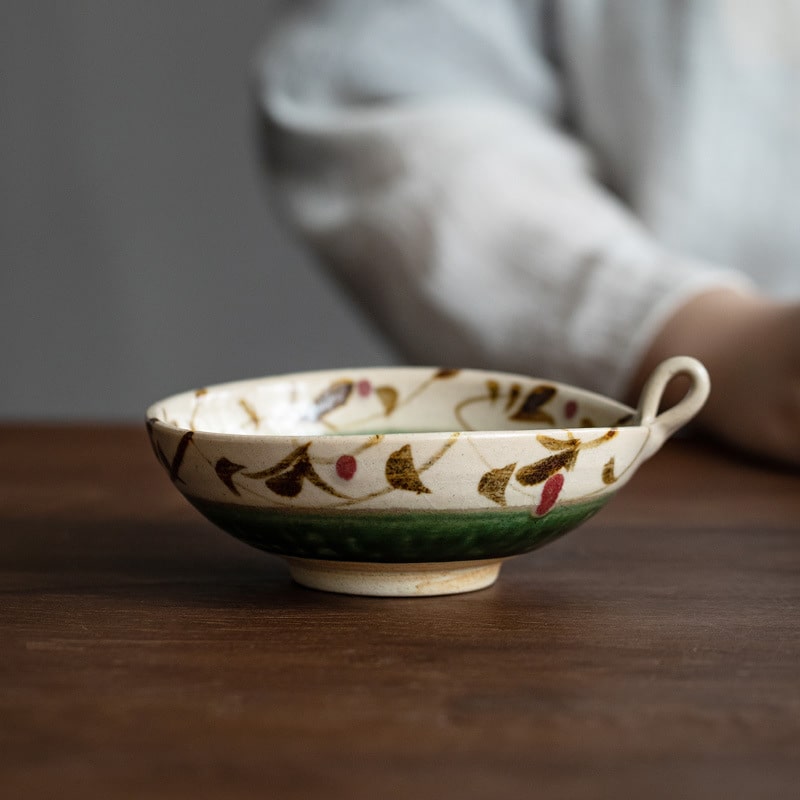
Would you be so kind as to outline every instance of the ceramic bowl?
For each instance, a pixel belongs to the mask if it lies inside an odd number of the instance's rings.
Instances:
[[[704,366],[685,356],[661,363],[648,381],[636,410],[596,394],[554,382],[502,372],[424,368],[372,368],[308,372],[225,384],[178,394],[155,404],[147,411],[147,426],[154,452],[178,490],[209,520],[244,542],[286,559],[292,578],[306,586],[335,592],[387,596],[450,594],[481,589],[495,582],[504,559],[533,551],[591,518],[631,477],[639,465],[700,410],[710,390]],[[689,376],[690,390],[676,406],[657,413],[665,387],[677,373]]]

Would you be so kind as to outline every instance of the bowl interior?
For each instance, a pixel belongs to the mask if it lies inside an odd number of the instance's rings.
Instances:
[[[179,394],[151,406],[147,416],[181,429],[231,435],[260,435],[303,436],[324,434],[403,433],[465,431],[507,431],[556,428],[612,427],[626,424],[634,417],[632,408],[593,393],[550,381],[499,372],[421,368],[376,368],[311,372],[229,383]]]

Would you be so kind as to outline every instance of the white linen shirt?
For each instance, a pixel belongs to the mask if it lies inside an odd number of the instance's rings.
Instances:
[[[476,366],[517,371],[622,396],[646,348],[670,314],[690,298],[712,287],[757,285],[778,297],[795,297],[800,289],[800,2],[732,0],[575,0],[523,2],[504,0],[327,0],[291,3],[257,58],[258,93],[266,121],[276,196],[289,223],[355,295],[411,361],[445,366]]]

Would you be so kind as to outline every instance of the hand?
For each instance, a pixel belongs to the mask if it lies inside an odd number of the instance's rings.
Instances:
[[[708,292],[693,299],[672,316],[656,338],[639,367],[630,393],[635,398],[648,375],[657,364],[671,355],[692,355],[702,361],[710,373],[712,389],[708,402],[697,418],[697,425],[713,436],[743,451],[800,466],[800,304],[782,304],[758,296],[722,289]],[[680,386],[674,386],[666,399],[673,402],[680,397]]]

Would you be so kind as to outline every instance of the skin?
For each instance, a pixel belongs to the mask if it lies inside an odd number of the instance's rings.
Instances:
[[[724,289],[701,294],[682,307],[669,319],[644,356],[631,387],[630,398],[634,403],[646,379],[656,365],[669,356],[680,354],[694,356],[704,363],[711,377],[712,392],[706,405],[697,418],[698,428],[742,452],[800,467],[800,303],[779,303],[760,296]],[[676,379],[666,395],[667,404],[675,402],[685,390]]]

